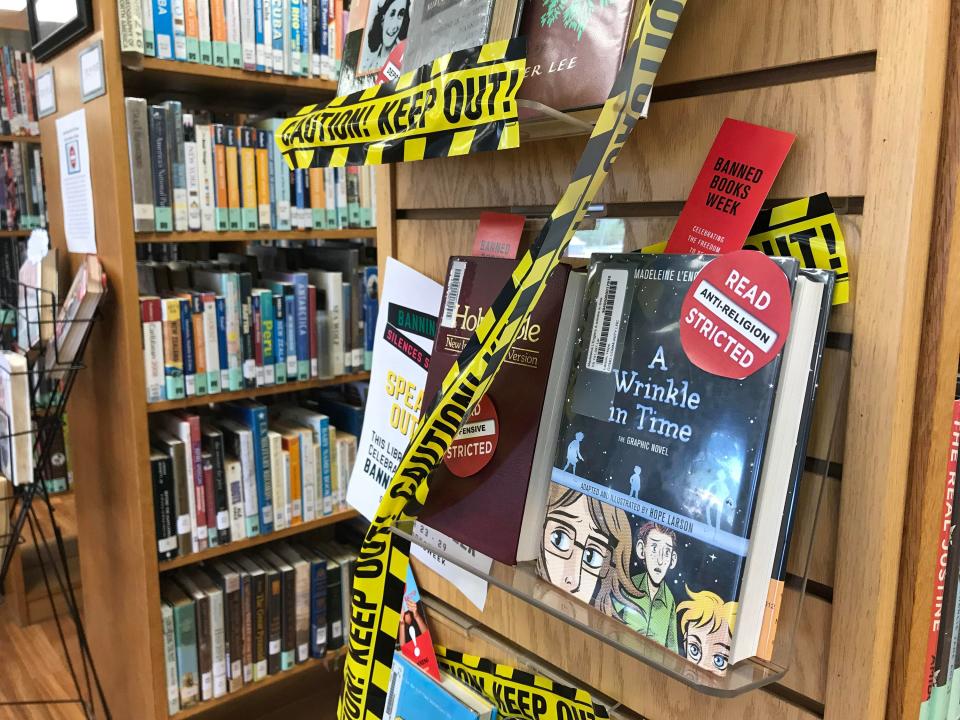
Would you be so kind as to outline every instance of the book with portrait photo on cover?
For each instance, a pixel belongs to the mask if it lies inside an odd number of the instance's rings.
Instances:
[[[823,276],[801,274],[795,259],[774,259],[788,278],[794,296],[791,332],[779,357],[741,381],[704,372],[689,360],[680,342],[680,313],[685,294],[712,257],[695,255],[594,255],[591,263],[547,503],[538,572],[546,580],[707,671],[723,676],[731,664],[756,654],[764,606],[775,569],[775,552],[796,471],[793,460],[810,414],[801,411],[811,400],[807,382],[815,384],[823,338],[820,321],[831,299]],[[744,640],[734,645],[742,624]]]

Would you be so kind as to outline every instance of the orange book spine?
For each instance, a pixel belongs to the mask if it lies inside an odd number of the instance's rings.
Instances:
[[[210,4],[211,6],[210,16],[211,28],[211,41],[227,43],[227,35],[225,11],[225,7],[223,1],[212,0]]]
[[[266,135],[265,131],[258,131],[258,144],[255,154],[257,189],[258,217],[260,227],[269,228],[271,223],[271,207],[269,177],[269,153],[265,143]]]
[[[299,438],[295,433],[283,436],[283,448],[288,451],[290,458],[289,504],[291,511],[289,521],[290,525],[301,524],[303,520],[302,513],[302,483],[299,444]]]
[[[312,212],[313,226],[316,229],[323,226],[319,225],[321,218],[325,218],[325,190],[323,169],[318,167],[312,167],[309,169],[310,191],[310,204]]]
[[[227,204],[231,211],[237,210],[241,207],[240,198],[239,175],[238,168],[238,154],[235,142],[235,131],[231,128],[227,128],[227,144],[225,150],[226,182],[227,188]]]

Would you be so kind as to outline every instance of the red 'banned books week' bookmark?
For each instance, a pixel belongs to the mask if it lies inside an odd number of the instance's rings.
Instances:
[[[718,133],[666,247],[666,253],[723,254],[741,249],[795,138],[793,134],[727,118]]]

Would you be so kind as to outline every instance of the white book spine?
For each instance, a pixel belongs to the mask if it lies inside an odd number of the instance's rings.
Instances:
[[[335,376],[343,375],[345,371],[344,335],[342,297],[342,286],[339,273],[329,273],[325,276],[326,284],[327,310],[329,326],[329,346],[328,350],[332,371]]]
[[[288,75],[293,74],[292,58],[291,53],[291,2],[295,2],[298,0],[282,0],[283,4],[283,72]]]
[[[226,657],[223,592],[218,590],[208,593],[212,647],[213,671],[213,698],[223,697],[227,691]]]
[[[147,403],[163,401],[165,392],[164,363],[162,331],[162,321],[143,322],[144,358],[147,388]]]
[[[180,711],[178,676],[173,611],[169,605],[163,603],[161,607],[163,634],[168,706],[168,714],[172,716]]]
[[[317,518],[332,514],[332,497],[324,493],[323,488],[322,471],[323,463],[322,448],[318,436],[314,445],[316,474],[314,480],[316,487],[317,509]]]
[[[240,0],[225,0],[225,12],[227,28],[227,40],[228,46],[234,45],[238,47],[242,47],[241,21],[240,12]]]
[[[126,52],[144,54],[144,41],[141,0],[117,0],[118,20],[120,39],[120,52]]]
[[[268,437],[270,450],[271,470],[271,480],[273,493],[274,513],[274,529],[279,530],[288,527],[287,504],[282,443],[282,438],[280,434],[269,430]]]
[[[251,70],[256,70],[256,50],[255,17],[254,0],[240,0],[241,26],[242,58],[244,69]]]
[[[257,518],[257,524],[259,528],[259,507],[256,480],[256,474],[252,441],[252,436],[248,433],[243,433],[242,449],[243,455],[242,462],[244,511],[247,518]]]
[[[232,542],[246,538],[245,509],[244,505],[242,464],[238,459],[230,458],[225,461],[225,474],[228,495],[230,518],[230,537]]]
[[[309,656],[310,612],[310,574],[309,565],[305,562],[298,562],[295,567],[296,609],[295,613],[296,621],[297,651],[296,663],[306,662]]]
[[[216,230],[215,221],[215,210],[214,195],[212,125],[198,125],[196,129],[199,178],[200,186],[200,205],[201,229],[205,232],[212,232]]]
[[[197,0],[198,37],[202,49],[204,42],[209,46],[211,42],[211,28],[210,5],[211,0]],[[201,51],[201,62],[203,62],[203,54]],[[216,2],[219,0],[212,0]]]
[[[344,168],[340,168],[335,171],[336,179],[336,201],[338,224],[341,229],[348,227],[348,203],[346,174]]]
[[[316,519],[316,472],[314,462],[315,453],[313,448],[312,431],[300,432],[301,475],[303,506],[303,521],[307,522]]]
[[[220,364],[216,306],[215,301],[209,301],[210,295],[204,305],[203,324],[204,328],[205,354],[208,382],[208,392],[212,394],[224,391],[220,384]]]
[[[187,213],[187,225],[189,230],[201,230],[200,194],[199,171],[197,142],[193,141],[184,141],[184,155],[186,179]]]
[[[174,54],[174,58],[178,60],[187,60],[186,44],[185,21],[185,13],[184,0],[172,0],[171,4],[173,16]]]
[[[149,56],[156,56],[153,14],[153,9],[151,0],[141,0],[141,15],[144,49],[144,53]]]
[[[338,504],[342,506],[345,502],[346,488],[351,468],[349,460],[348,445],[339,438],[337,441],[337,465],[338,479],[337,498]]]

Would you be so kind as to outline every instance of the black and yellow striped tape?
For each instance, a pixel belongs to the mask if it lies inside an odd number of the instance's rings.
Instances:
[[[454,651],[441,646],[434,646],[440,668],[466,685],[498,708],[498,717],[514,720],[606,720],[610,717],[606,708],[595,702],[587,691],[563,685],[543,676],[536,675],[488,660]]]
[[[483,317],[460,356],[443,381],[440,392],[423,415],[391,481],[361,547],[353,586],[349,646],[338,720],[382,720],[399,620],[410,543],[391,532],[392,526],[414,520],[427,500],[430,475],[440,462],[464,420],[489,387],[522,326],[540,298],[549,275],[557,264],[644,109],[663,59],[685,5],[685,0],[651,0],[645,5],[638,27],[571,181],[534,243],[519,261],[512,276]]]
[[[391,82],[336,98],[326,105],[308,105],[280,125],[275,134],[277,144],[291,168],[378,164],[462,155],[476,152],[516,148],[519,144],[516,95],[525,72],[525,39],[515,38],[448,54]]]

